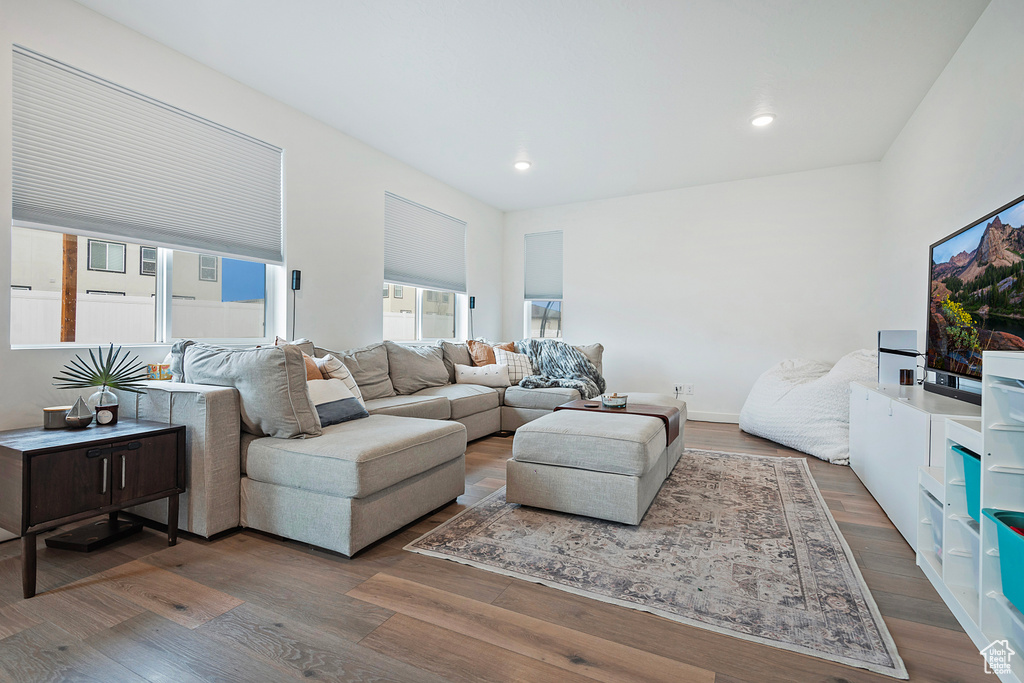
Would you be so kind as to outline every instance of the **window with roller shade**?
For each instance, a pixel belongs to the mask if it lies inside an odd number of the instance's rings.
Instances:
[[[385,193],[385,251],[383,317],[383,338],[398,341],[409,341],[456,338],[458,331],[458,315],[464,305],[466,286],[466,222],[390,193]]]
[[[267,338],[265,322],[274,297],[268,296],[267,279],[277,277],[283,261],[281,149],[30,50],[16,45],[13,51],[13,212],[12,268],[30,273],[32,290],[12,291],[12,345],[86,342],[98,333],[114,343],[163,342],[186,336],[226,340]],[[125,291],[125,296],[90,302],[88,291]],[[186,311],[178,303],[190,300],[199,302]],[[125,338],[116,334],[127,327],[134,331]]]
[[[563,231],[542,232],[524,235],[524,336],[528,338],[562,338],[563,286]]]

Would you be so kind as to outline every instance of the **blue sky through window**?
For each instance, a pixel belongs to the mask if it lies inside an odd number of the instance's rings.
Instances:
[[[265,299],[266,268],[265,264],[227,258],[222,258],[222,302],[260,300]]]

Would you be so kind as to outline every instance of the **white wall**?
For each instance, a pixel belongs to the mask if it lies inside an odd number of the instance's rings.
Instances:
[[[570,343],[600,342],[606,347],[604,364],[609,390],[671,392],[675,383],[695,383],[695,395],[686,397],[691,418],[734,421],[757,375],[781,359],[804,356],[832,362],[851,350],[876,345],[877,163],[870,163],[505,214],[505,290],[503,339],[517,339],[523,335],[523,234],[551,230],[564,230],[564,335]]]
[[[297,332],[330,348],[345,348],[380,340],[382,332],[383,212],[385,191],[390,191],[468,222],[469,292],[477,297],[476,333],[497,337],[501,326],[501,213],[343,134],[69,0],[0,0],[0,160],[0,214],[0,225],[11,225],[11,44],[21,44],[285,149],[286,266],[303,270],[302,289],[297,298]],[[50,387],[51,377],[72,354],[69,350],[9,350],[10,298],[4,294],[0,300],[0,429],[41,423],[41,407],[68,400]],[[0,241],[0,282],[6,292],[11,276],[9,227]],[[141,359],[152,363],[163,358],[167,347],[139,347]],[[291,309],[280,320],[291,320]]]
[[[993,0],[881,161],[881,209],[884,231],[880,247],[882,286],[880,324],[885,328],[919,330],[919,348],[923,349],[926,312],[929,245],[1024,194],[1024,59],[1021,54],[1021,30],[1024,25],[1024,3],[1019,0]]]

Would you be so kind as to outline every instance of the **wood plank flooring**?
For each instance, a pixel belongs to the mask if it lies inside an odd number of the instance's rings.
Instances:
[[[502,486],[512,438],[492,437],[472,443],[467,452],[466,495],[351,558],[246,530],[210,542],[184,534],[175,548],[167,548],[165,537],[152,529],[88,555],[46,548],[39,538],[39,596],[22,601],[17,541],[0,544],[0,681],[76,680],[129,681],[281,681],[305,679],[340,681],[666,681],[704,683],[877,683],[891,678],[737,639],[458,564],[404,552],[402,546]],[[912,681],[943,683],[991,681],[976,650],[916,565],[912,551],[850,469],[808,459],[814,478],[848,542],[905,661]],[[740,432],[735,425],[687,422],[684,433],[687,447],[795,457],[805,456]]]

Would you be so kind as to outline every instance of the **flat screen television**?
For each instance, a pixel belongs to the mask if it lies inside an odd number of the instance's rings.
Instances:
[[[1024,351],[1024,197],[1020,197],[990,214],[932,245],[930,251],[929,295],[927,331],[926,369],[935,373],[935,381],[926,381],[924,389],[980,404],[980,380],[982,376],[982,352],[987,350]]]

